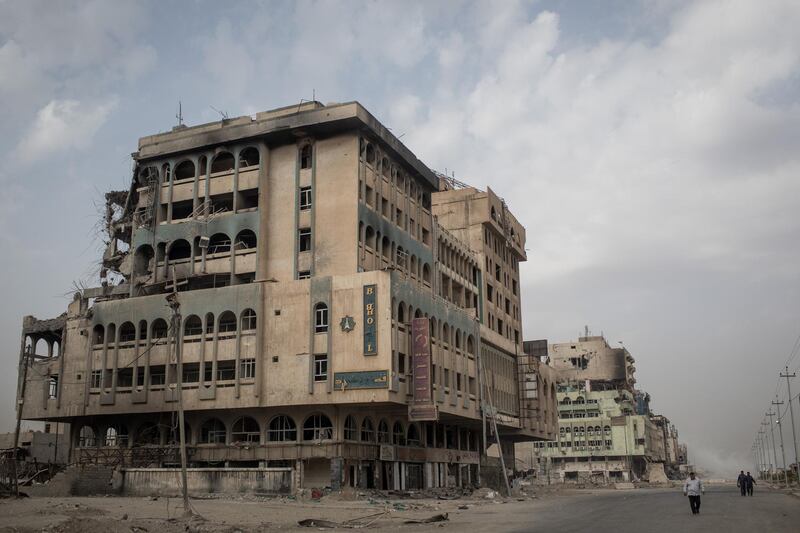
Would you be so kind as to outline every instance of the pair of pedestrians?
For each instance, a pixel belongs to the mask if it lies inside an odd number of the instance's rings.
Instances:
[[[756,483],[749,471],[745,475],[744,471],[741,471],[737,479],[737,486],[740,488],[741,496],[747,496],[745,495],[753,496],[753,488]]]

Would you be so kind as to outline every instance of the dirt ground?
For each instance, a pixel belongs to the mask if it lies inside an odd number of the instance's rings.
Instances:
[[[484,493],[476,493],[472,496],[449,500],[418,498],[390,499],[373,494],[355,495],[328,495],[318,501],[248,496],[207,499],[191,499],[191,506],[198,516],[190,519],[182,519],[183,507],[180,498],[117,497],[28,498],[0,500],[0,532],[30,532],[97,533],[114,532],[137,533],[214,532],[311,531],[319,530],[318,526],[311,528],[298,526],[298,521],[305,519],[323,519],[350,527],[415,532],[453,530],[474,522],[479,517],[491,524],[491,515],[508,511],[512,507],[527,506],[544,495],[527,495],[511,498],[486,498]],[[447,513],[447,521],[424,524],[405,524],[407,520],[426,519]]]

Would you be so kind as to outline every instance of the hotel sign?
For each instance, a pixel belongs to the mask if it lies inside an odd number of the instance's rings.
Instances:
[[[412,322],[412,350],[413,378],[413,397],[412,402],[409,406],[409,421],[438,421],[438,410],[433,401],[431,377],[431,356],[429,318],[414,318]]]
[[[377,355],[377,337],[376,310],[376,284],[363,286],[364,326],[364,355]]]

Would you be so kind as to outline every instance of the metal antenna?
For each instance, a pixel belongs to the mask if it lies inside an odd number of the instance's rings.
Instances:
[[[176,117],[178,121],[178,126],[180,126],[184,125],[182,113],[182,103],[179,99],[179,108]]]
[[[223,120],[227,120],[229,118],[227,113],[223,111],[217,109],[213,106],[209,105],[210,108],[220,114]]]

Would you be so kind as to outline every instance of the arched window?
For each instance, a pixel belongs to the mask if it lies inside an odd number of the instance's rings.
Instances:
[[[344,425],[344,440],[357,440],[358,434],[358,430],[356,422],[354,416],[348,415],[345,420]]]
[[[78,447],[92,447],[96,446],[96,436],[95,432],[93,428],[87,425],[85,425],[80,429],[78,443]]]
[[[147,336],[148,329],[148,325],[146,320],[140,320],[139,323],[139,340],[146,340]]]
[[[174,177],[176,181],[185,179],[194,178],[195,172],[195,167],[194,163],[190,160],[183,160],[180,164],[176,166],[175,171]]]
[[[103,325],[98,324],[94,326],[92,336],[92,344],[98,345],[104,343],[105,333],[105,329]]]
[[[105,436],[105,447],[126,447],[128,444],[129,435],[126,427],[120,424],[115,424],[107,428]]]
[[[378,443],[385,444],[390,444],[391,440],[389,432],[389,427],[387,421],[383,419],[379,421],[378,428]]]
[[[235,250],[243,250],[247,249],[254,250],[257,245],[257,238],[254,232],[249,229],[245,229],[240,232],[236,237],[235,242]]]
[[[395,421],[393,428],[393,444],[404,446],[406,444],[405,433],[403,425],[400,421]]]
[[[220,315],[219,320],[219,333],[228,332],[235,332],[237,329],[237,321],[236,317],[233,312],[229,311],[225,311]]]
[[[467,352],[470,354],[475,355],[475,344],[474,339],[472,335],[469,335],[467,339]]]
[[[257,323],[257,318],[256,314],[254,310],[248,308],[243,311],[241,317],[241,327],[242,331],[252,331],[256,329]]]
[[[607,425],[603,427],[605,434],[610,434],[611,432],[611,427]]]
[[[134,274],[141,276],[144,276],[153,271],[151,264],[155,254],[152,246],[144,244],[138,247],[134,255]]]
[[[284,415],[278,415],[269,422],[267,434],[267,441],[272,442],[297,441],[297,432],[295,423],[291,417]]]
[[[320,302],[315,305],[314,311],[314,315],[315,333],[320,333],[327,332],[329,324],[328,315],[328,308],[326,304]]]
[[[303,428],[303,440],[308,441],[332,439],[333,437],[333,426],[329,418],[323,414],[315,414],[308,417],[304,423]]]
[[[226,427],[218,418],[212,418],[205,421],[201,427],[200,443],[213,444],[225,444],[226,440]]]
[[[390,166],[388,158],[384,157],[381,162],[381,169],[383,176],[389,177],[390,173]]]
[[[190,258],[192,254],[192,249],[190,243],[184,239],[179,239],[172,242],[169,247],[168,257],[169,261],[175,261]]]
[[[366,162],[370,164],[374,164],[375,160],[375,150],[372,144],[368,143],[366,148],[366,152],[365,156]]]
[[[211,335],[214,333],[215,319],[214,314],[210,312],[206,314],[206,326],[205,331],[206,335]]]
[[[365,244],[367,248],[374,250],[376,245],[375,240],[375,230],[371,226],[367,226],[365,232]]]
[[[260,443],[260,428],[256,420],[250,417],[242,417],[235,421],[232,427],[232,433],[231,437],[233,443],[239,442],[254,443]]]
[[[124,322],[120,327],[120,342],[130,342],[136,340],[136,330],[134,324],[131,322]]]
[[[240,169],[253,166],[258,166],[260,158],[259,151],[254,147],[248,147],[240,152],[239,157],[239,163]]]
[[[426,283],[430,284],[431,280],[430,269],[430,267],[428,263],[424,263],[423,265],[422,272],[422,279],[424,283]]]
[[[575,399],[574,404],[584,404],[585,402],[583,397],[579,396]]]
[[[310,169],[312,166],[312,146],[309,144],[305,144],[300,151],[300,169]]]
[[[594,428],[597,435],[598,433],[598,436],[601,432],[601,427],[599,426],[595,426],[595,428]]]
[[[566,431],[565,427],[561,427],[560,429],[559,427],[559,433],[563,435]]]
[[[159,427],[153,423],[145,423],[137,429],[135,441],[136,445],[160,445],[161,441],[161,432]]]
[[[360,440],[366,442],[374,442],[375,436],[374,427],[372,422],[370,418],[366,417],[362,422],[361,429],[361,433]]]
[[[221,152],[215,156],[212,162],[211,169],[212,174],[223,172],[228,172],[233,170],[235,166],[235,162],[234,158],[232,154],[228,152]]]
[[[398,323],[403,324],[405,323],[406,317],[406,307],[404,302],[400,302],[398,308],[397,315],[397,319]]]
[[[216,233],[210,238],[208,246],[208,254],[226,253],[230,253],[231,243],[229,237],[223,233]]]
[[[421,444],[420,432],[416,424],[411,423],[408,427],[407,438],[407,445],[419,447]]]
[[[168,327],[167,322],[163,319],[159,318],[152,322],[151,326],[152,330],[151,338],[155,340],[156,339],[166,339],[168,331]]]
[[[191,315],[186,318],[184,326],[184,336],[200,335],[203,333],[203,329],[201,319],[196,315]]]

